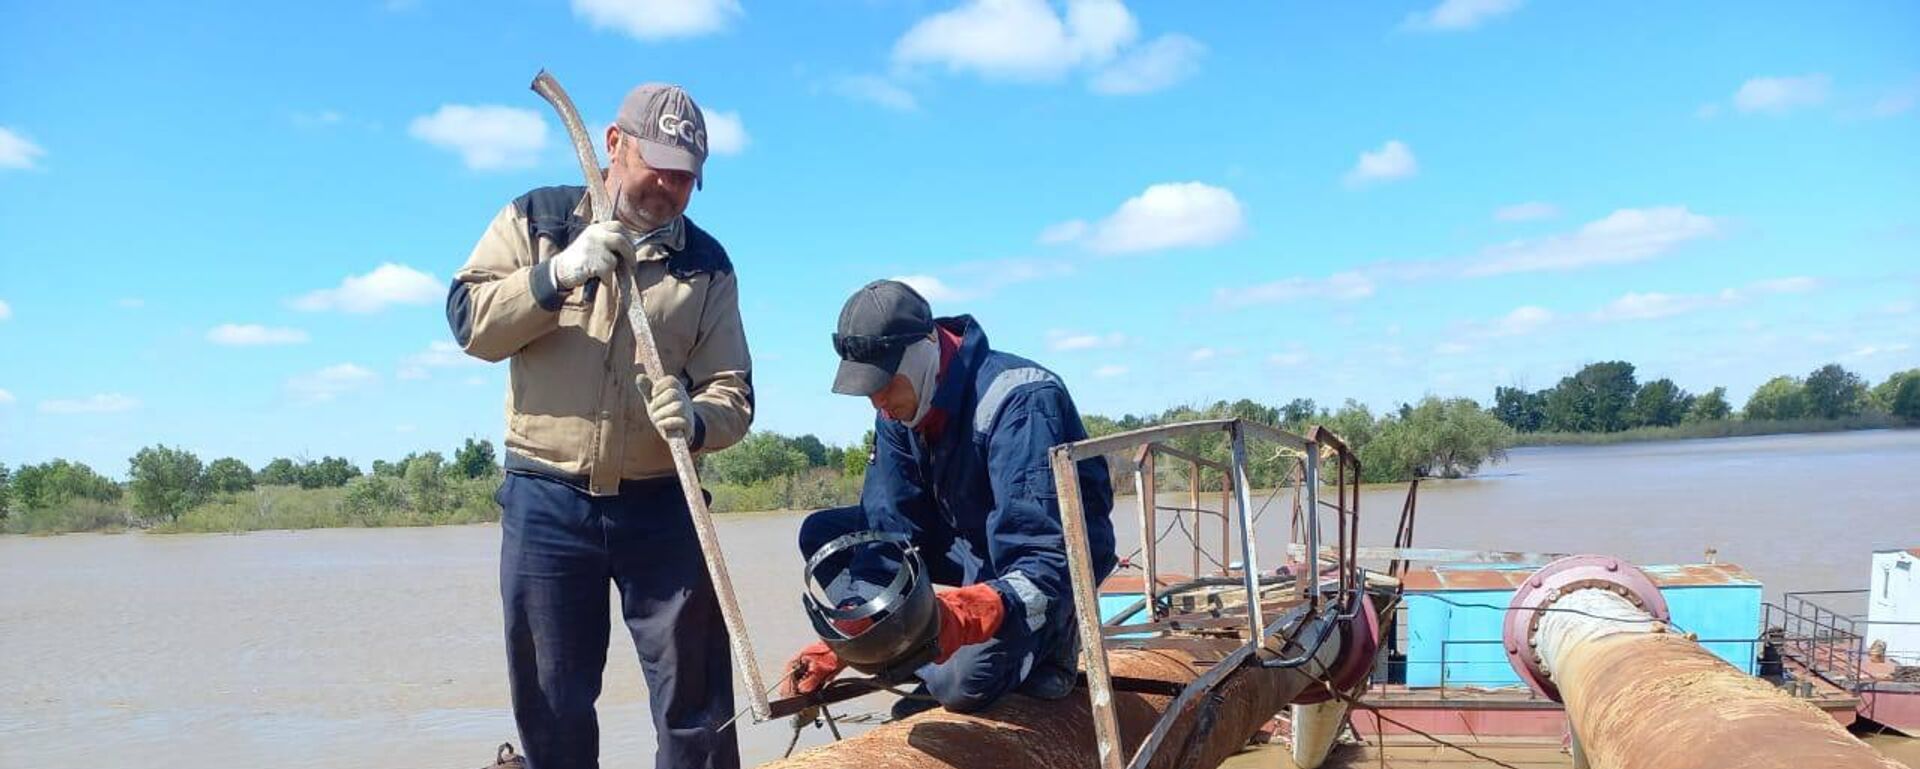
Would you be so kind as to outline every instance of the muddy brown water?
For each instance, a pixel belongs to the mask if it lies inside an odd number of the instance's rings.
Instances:
[[[239,535],[0,537],[0,765],[41,767],[374,767],[454,769],[484,765],[498,742],[511,739],[496,583],[497,526],[257,533]],[[1767,581],[1768,591],[1865,587],[1871,549],[1920,545],[1920,430],[1521,450],[1479,478],[1422,487],[1416,542],[1422,546],[1607,553],[1646,563],[1697,561],[1708,546]],[[798,514],[724,515],[719,524],[763,669],[770,670],[810,637],[796,599]],[[653,745],[638,666],[617,624],[601,708],[604,766],[650,766]],[[1367,492],[1362,505],[1368,544],[1386,544],[1404,492],[1387,487]],[[749,765],[778,757],[792,733],[784,723],[742,723],[743,753]],[[1275,500],[1257,530],[1266,565],[1285,540],[1288,501]],[[1190,549],[1176,530],[1161,545],[1171,567],[1190,568]],[[1117,509],[1124,552],[1134,548],[1132,499]],[[854,713],[883,710],[885,703],[860,701],[843,709]],[[826,740],[824,732],[808,731],[802,746]]]

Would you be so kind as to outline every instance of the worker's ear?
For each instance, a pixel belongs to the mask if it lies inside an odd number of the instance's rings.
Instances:
[[[621,137],[621,132],[616,124],[609,124],[606,130],[605,141],[608,160],[609,165],[611,165],[613,158],[617,156],[617,150]]]

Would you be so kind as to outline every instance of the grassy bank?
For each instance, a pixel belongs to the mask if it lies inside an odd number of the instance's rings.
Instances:
[[[51,507],[14,511],[0,522],[0,533],[42,535],[81,532],[119,532],[141,528],[154,533],[228,533],[249,531],[355,527],[372,528],[498,522],[500,511],[492,498],[501,480],[496,477],[452,480],[428,494],[396,485],[362,482],[344,487],[305,489],[295,486],[261,486],[251,491],[218,495],[182,513],[178,519],[144,522],[123,502],[109,503],[86,499],[72,499]],[[813,472],[746,485],[709,484],[712,511],[726,513],[819,508],[850,504],[858,499],[860,479],[829,472]]]
[[[1904,420],[1883,414],[1864,414],[1840,419],[1744,420],[1721,420],[1687,423],[1664,427],[1642,427],[1607,433],[1585,432],[1578,433],[1552,432],[1521,433],[1516,435],[1516,446],[1608,445],[1623,443],[1828,432],[1909,427],[1914,425]]]

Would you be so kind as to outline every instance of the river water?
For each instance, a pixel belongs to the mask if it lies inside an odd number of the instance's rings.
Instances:
[[[455,769],[485,765],[497,743],[514,738],[505,683],[496,576],[497,526],[262,532],[239,535],[84,535],[0,538],[0,765],[41,767],[214,767]],[[1766,581],[1769,591],[1865,587],[1873,549],[1920,545],[1920,430],[1772,437],[1595,447],[1523,449],[1476,479],[1422,485],[1416,542],[1420,546],[1614,554],[1640,563],[1697,562],[1709,546]],[[797,514],[724,515],[718,524],[763,668],[770,670],[811,637],[797,606]],[[617,622],[601,711],[604,766],[651,766],[652,739],[638,666]],[[1362,502],[1368,544],[1388,544],[1404,490],[1369,490]],[[742,748],[749,765],[780,755],[791,733],[784,723],[752,725],[743,719]],[[1257,529],[1266,565],[1285,541],[1286,501],[1276,501]],[[1189,568],[1189,547],[1176,531],[1161,546],[1171,568]],[[1131,499],[1116,510],[1124,552],[1135,547]],[[885,709],[881,702],[855,702],[846,712]],[[809,731],[800,744],[818,744],[825,734]]]

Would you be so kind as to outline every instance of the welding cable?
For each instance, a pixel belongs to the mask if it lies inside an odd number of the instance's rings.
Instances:
[[[1144,545],[1137,548],[1126,556],[1118,559],[1118,567],[1125,568],[1137,568],[1130,562],[1133,557],[1142,553],[1145,549]],[[1157,547],[1165,538],[1171,534],[1175,524],[1181,524],[1181,519],[1176,515],[1173,524],[1164,527],[1162,532],[1155,538],[1153,544]],[[1184,531],[1184,525],[1180,526]]]
[[[1420,593],[1422,597],[1430,598],[1459,608],[1481,608],[1504,612],[1563,613],[1569,613],[1596,619],[1625,623],[1638,623],[1644,620],[1607,616],[1571,608],[1549,607],[1506,607],[1483,603],[1457,601],[1445,598],[1433,593]],[[1684,634],[1692,632],[1669,620],[1661,620],[1655,619]]]

